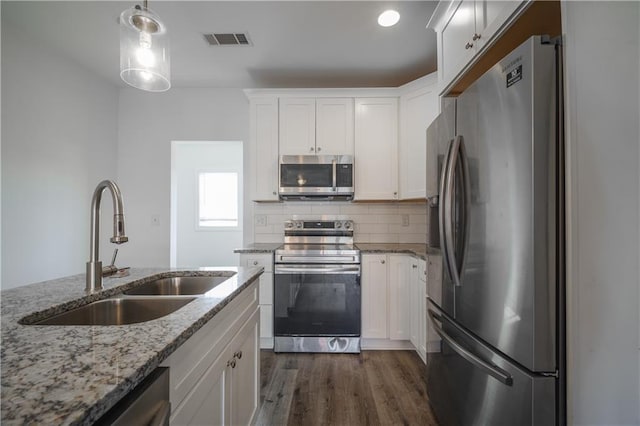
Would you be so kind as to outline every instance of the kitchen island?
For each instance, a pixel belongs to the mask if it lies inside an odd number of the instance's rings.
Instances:
[[[85,274],[77,275],[7,290],[1,293],[1,348],[2,424],[91,424],[106,412],[198,331],[248,288],[254,288],[263,268],[222,267],[184,270],[152,268],[131,269],[129,276],[120,278],[104,278],[104,290],[90,295],[85,294]],[[26,317],[33,321],[115,295],[154,279],[175,276],[223,276],[225,271],[238,272],[214,288],[171,314],[151,321],[119,326],[52,326],[24,325],[18,322]]]

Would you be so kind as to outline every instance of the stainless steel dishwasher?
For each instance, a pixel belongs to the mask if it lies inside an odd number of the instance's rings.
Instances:
[[[100,425],[128,426],[133,425],[168,426],[170,417],[169,380],[169,368],[160,367],[155,370],[136,387],[98,420],[95,424]]]

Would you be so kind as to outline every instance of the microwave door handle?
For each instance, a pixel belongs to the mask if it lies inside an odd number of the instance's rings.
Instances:
[[[337,191],[337,165],[335,157],[332,161],[332,176],[333,184],[332,191],[335,192]]]

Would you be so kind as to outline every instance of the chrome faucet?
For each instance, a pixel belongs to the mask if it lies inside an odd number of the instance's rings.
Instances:
[[[127,242],[128,238],[125,233],[122,196],[119,188],[113,181],[105,180],[98,184],[94,192],[91,205],[91,224],[90,247],[90,259],[86,265],[86,291],[91,292],[102,289],[102,277],[113,273],[113,268],[108,267],[103,269],[101,260],[99,262],[99,235],[100,207],[102,195],[105,189],[109,189],[111,193],[114,207],[114,212],[113,235],[110,240],[112,243],[119,244]]]

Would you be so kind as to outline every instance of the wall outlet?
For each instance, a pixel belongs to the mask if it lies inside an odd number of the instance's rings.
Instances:
[[[410,219],[409,215],[405,214],[406,215],[402,215],[402,226],[404,227],[408,227],[410,224]]]
[[[151,225],[154,226],[160,226],[160,215],[154,214],[155,215],[151,215]]]
[[[256,215],[255,218],[255,222],[257,226],[266,226],[267,222],[267,218],[266,215]]]

